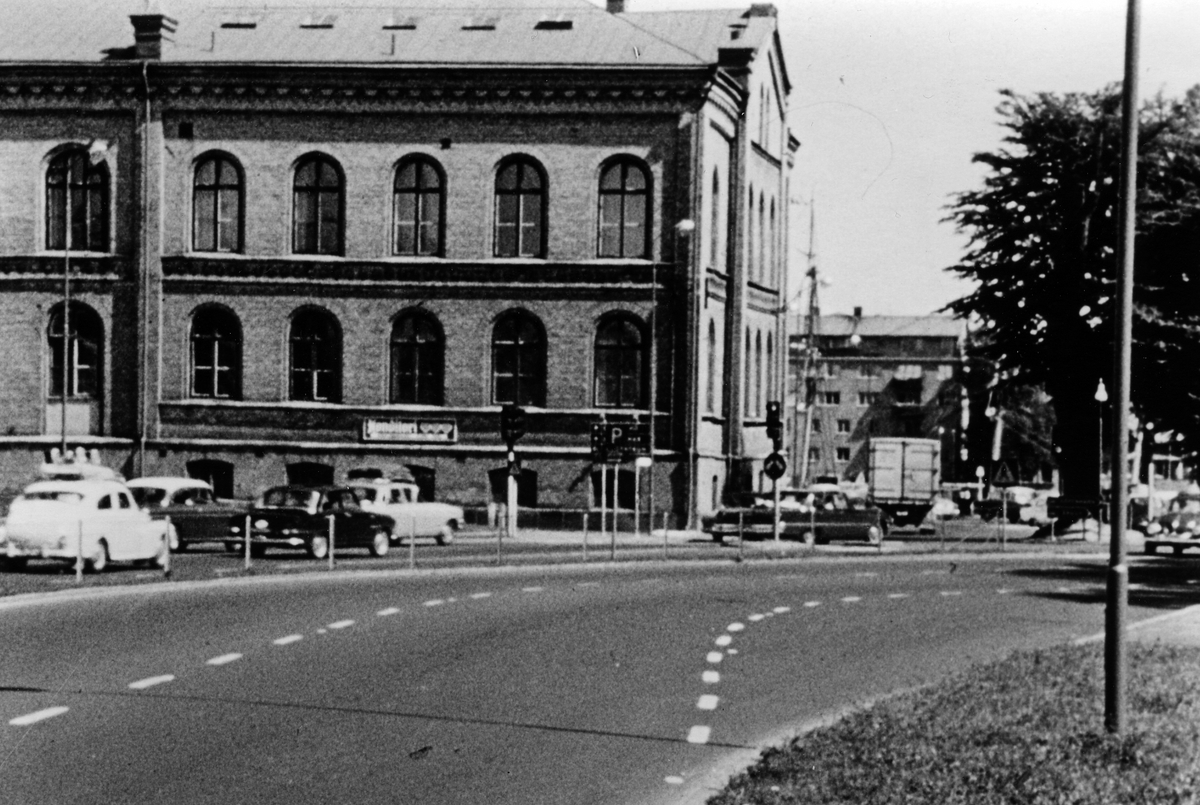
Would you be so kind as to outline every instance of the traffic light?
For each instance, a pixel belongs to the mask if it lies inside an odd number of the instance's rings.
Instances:
[[[777,452],[781,447],[783,439],[783,425],[781,417],[781,403],[777,401],[768,401],[766,404],[766,420],[767,434],[772,441]]]
[[[501,435],[505,442],[510,446],[523,436],[526,430],[525,410],[514,404],[505,404],[501,411],[500,426]]]

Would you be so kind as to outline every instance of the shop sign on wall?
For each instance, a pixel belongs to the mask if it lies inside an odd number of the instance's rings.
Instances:
[[[367,418],[363,420],[363,441],[372,442],[456,443],[457,439],[457,426],[455,420],[401,419],[389,418],[385,419]]]

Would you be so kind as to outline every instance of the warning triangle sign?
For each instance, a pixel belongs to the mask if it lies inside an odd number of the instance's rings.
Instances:
[[[1008,462],[999,462],[994,472],[993,485],[1010,485],[1015,483],[1015,479],[1009,466]]]

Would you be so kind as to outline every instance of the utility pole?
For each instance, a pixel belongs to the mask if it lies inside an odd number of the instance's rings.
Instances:
[[[815,403],[815,364],[817,353],[816,339],[819,329],[818,271],[815,262],[815,201],[810,201],[810,240],[807,255],[808,267],[806,274],[808,281],[808,308],[806,313],[804,359],[798,377],[794,414],[798,412],[802,399],[804,406],[803,428],[793,427],[793,467],[798,481],[793,485],[802,488],[808,485],[808,459],[810,448],[813,410]],[[796,449],[796,438],[802,436],[801,448]]]

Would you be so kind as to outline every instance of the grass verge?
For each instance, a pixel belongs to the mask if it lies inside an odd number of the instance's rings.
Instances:
[[[974,668],[941,684],[883,702],[762,754],[757,764],[731,780],[725,790],[707,801],[711,805],[935,803],[939,805],[1008,803],[1087,804],[1194,803],[1200,800],[1200,649],[1130,644],[1127,683],[1127,730],[1119,738],[1104,732],[1104,675],[1102,643],[1015,653],[1003,661]]]

